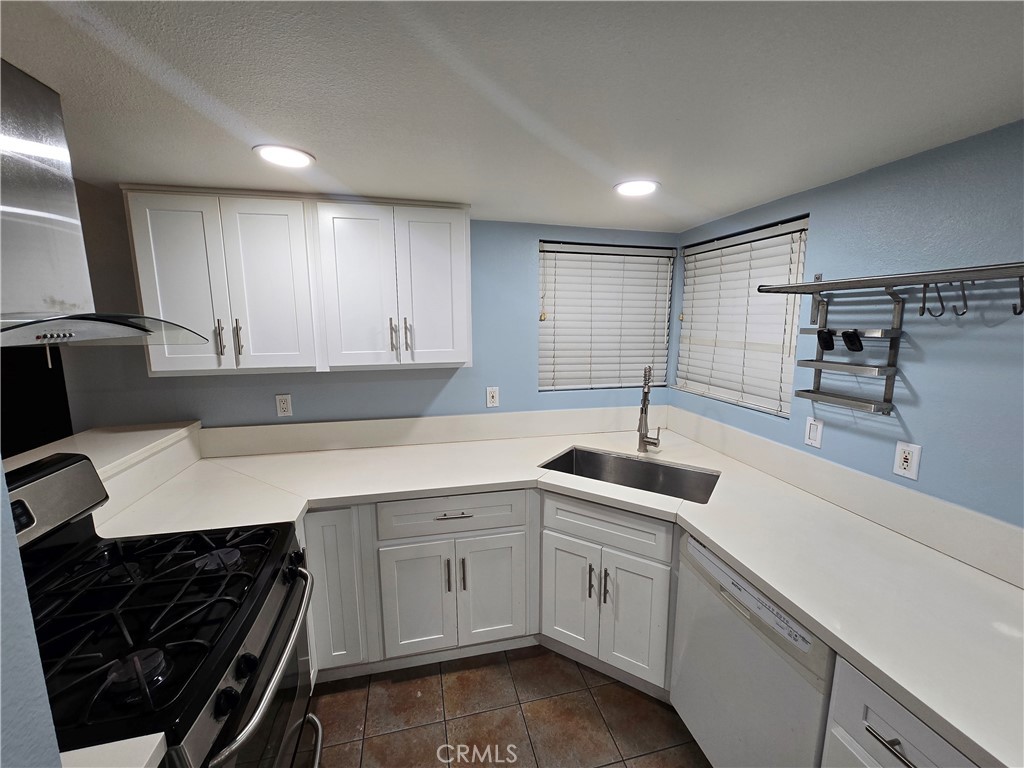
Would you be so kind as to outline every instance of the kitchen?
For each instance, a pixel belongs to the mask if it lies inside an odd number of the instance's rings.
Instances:
[[[757,6],[726,4],[585,7],[375,6],[276,7],[253,14],[238,7],[46,6],[3,4],[3,57],[61,93],[97,310],[139,311],[129,230],[118,183],[287,193],[313,198],[325,193],[407,201],[454,201],[470,204],[472,366],[388,370],[152,376],[138,348],[68,346],[61,350],[74,431],[202,420],[202,458],[191,473],[248,460],[275,489],[330,508],[442,495],[471,484],[429,463],[431,451],[473,470],[474,490],[538,489],[539,465],[574,443],[549,436],[588,434],[587,447],[632,453],[640,387],[542,390],[538,383],[538,241],[679,248],[809,214],[803,280],[863,277],[1021,261],[1020,4]],[[1016,281],[966,283],[970,312],[964,316],[959,284],[941,283],[944,317],[933,285],[924,305],[919,285],[909,290],[892,417],[793,398],[788,419],[670,387],[653,387],[651,429],[662,428],[662,459],[714,468],[742,464],[933,548],[1020,587],[1024,366]],[[783,591],[783,565],[752,544],[740,551],[699,511],[686,513],[690,533],[703,532],[727,559],[822,636],[857,647],[837,626],[821,626],[820,597]],[[949,740],[966,725],[949,714],[928,714],[943,692],[907,689],[891,661],[874,660],[873,680]],[[330,452],[349,445],[355,450],[344,462],[367,462],[366,476],[349,470],[342,481],[269,479],[299,457],[285,450]],[[318,159],[307,171],[276,171],[252,154],[251,147],[271,140],[301,146]],[[676,258],[666,370],[676,372],[684,297],[683,258]],[[375,446],[404,446],[398,476],[385,488],[369,473]],[[308,72],[320,84],[339,79],[327,51],[344,43],[346,77],[329,100],[322,84],[309,96],[294,84]],[[632,175],[654,175],[662,185],[651,199],[619,199],[611,185]],[[651,44],[621,71],[606,61],[622,29]],[[892,474],[897,440],[924,447],[916,482]],[[972,761],[1011,764],[1021,755],[1019,725],[997,756],[984,744]],[[499,452],[502,439],[544,440],[518,459]],[[264,433],[231,429],[292,423],[338,423],[338,431],[273,427]],[[805,447],[806,418],[824,421],[820,448]],[[483,440],[499,453],[460,454],[458,440]],[[724,130],[700,109],[722,109],[742,123]],[[763,67],[708,50],[754,49]],[[276,416],[276,395],[290,393],[293,417]],[[730,472],[725,469],[711,503],[728,499]],[[811,371],[796,369],[794,389],[811,387]],[[609,115],[604,88],[613,88],[622,108]],[[814,338],[803,336],[798,357],[815,356]],[[715,88],[741,90],[735,101],[712,97]],[[487,409],[485,391],[499,386],[497,409]],[[594,433],[617,433],[627,442],[604,443]],[[5,675],[10,625],[5,593]],[[1004,628],[1019,639],[1019,614]],[[814,324],[803,301],[800,325]],[[605,74],[589,82],[587,66]],[[1000,709],[1020,713],[1012,699]]]

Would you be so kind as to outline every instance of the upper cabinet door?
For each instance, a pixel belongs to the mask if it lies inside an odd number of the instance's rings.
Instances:
[[[464,363],[469,360],[470,320],[469,254],[467,246],[467,220],[465,211],[457,209],[438,209],[414,207],[397,207],[395,211],[395,239],[398,268],[398,290],[400,310],[402,361],[409,363]]]
[[[231,329],[225,336],[233,342],[238,368],[260,368],[315,367],[315,357],[311,295],[302,201],[292,200],[220,198],[231,311]]]
[[[128,193],[127,198],[143,313],[176,323],[198,332],[211,340],[205,345],[187,345],[147,346],[152,371],[212,370],[235,367],[234,352],[229,342],[221,351],[219,328],[224,328],[224,339],[230,340],[230,312],[218,200],[210,196],[145,193]]]
[[[399,363],[399,318],[396,283],[394,209],[389,206],[357,204],[318,204],[319,249],[322,266],[323,293],[329,366],[387,365]]]

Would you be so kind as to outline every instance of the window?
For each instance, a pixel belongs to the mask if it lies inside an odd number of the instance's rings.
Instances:
[[[789,418],[792,391],[795,347],[800,296],[757,293],[757,285],[797,282],[801,281],[808,221],[807,217],[684,248],[682,318],[676,386],[681,389]]]
[[[619,246],[540,241],[539,390],[615,388],[642,385],[643,367],[653,365],[652,384],[666,384],[669,306],[674,248]]]

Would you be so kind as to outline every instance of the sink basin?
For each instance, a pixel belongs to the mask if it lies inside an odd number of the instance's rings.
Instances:
[[[540,466],[543,468],[662,494],[702,504],[707,504],[720,476],[720,472],[632,456],[573,447]]]

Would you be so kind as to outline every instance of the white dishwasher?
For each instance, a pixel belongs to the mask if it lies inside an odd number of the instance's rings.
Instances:
[[[688,533],[680,553],[678,596],[670,694],[669,699],[715,768],[736,768],[742,766],[801,768],[820,765],[835,654],[831,649],[763,595]]]

